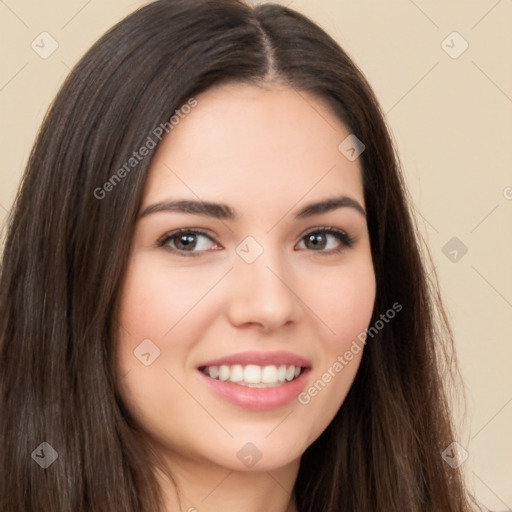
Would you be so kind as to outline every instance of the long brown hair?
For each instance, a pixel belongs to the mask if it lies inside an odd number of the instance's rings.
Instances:
[[[113,512],[155,512],[163,509],[160,494],[139,430],[119,399],[114,360],[117,330],[116,307],[150,157],[142,159],[111,186],[103,187],[147,141],[147,137],[192,97],[212,86],[231,81],[259,84],[271,78],[300,91],[318,95],[327,101],[343,123],[367,146],[361,158],[369,234],[378,289],[372,324],[396,301],[404,310],[368,343],[352,388],[333,421],[303,455],[294,491],[299,511],[461,512],[471,510],[461,474],[444,462],[440,454],[454,439],[443,376],[454,364],[452,337],[433,278],[428,278],[399,163],[379,105],[362,73],[333,39],[302,15],[282,6],[265,4],[253,7],[238,0],[159,0],[142,8],[116,25],[89,50],[70,74],[49,111],[34,145],[9,223],[0,282],[0,435],[3,443],[0,464],[0,509],[4,512]],[[45,470],[35,463],[34,450],[48,448],[44,441],[54,449],[59,458]]]

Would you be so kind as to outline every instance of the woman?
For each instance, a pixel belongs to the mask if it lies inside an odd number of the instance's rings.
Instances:
[[[442,455],[447,449],[454,458],[453,434],[443,380],[452,367],[452,339],[435,286],[428,280],[398,163],[381,111],[362,73],[332,39],[302,15],[276,4],[253,7],[236,0],[158,0],[129,16],[100,39],[69,75],[44,123],[33,150],[10,223],[1,275],[0,429],[4,444],[0,473],[0,510],[10,511],[172,511],[176,510],[367,511],[474,511],[457,464],[449,464]]]

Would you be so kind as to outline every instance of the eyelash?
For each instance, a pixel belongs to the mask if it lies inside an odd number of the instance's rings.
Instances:
[[[344,231],[329,227],[317,227],[304,234],[300,240],[301,242],[309,236],[313,234],[325,234],[335,236],[340,242],[339,248],[328,250],[310,251],[325,256],[338,254],[344,250],[353,246],[355,242],[355,239],[351,237]],[[164,247],[181,256],[186,257],[198,257],[201,253],[207,251],[193,251],[189,252],[180,250],[169,246],[168,242],[185,234],[200,235],[209,238],[211,241],[216,243],[208,233],[199,229],[183,228],[167,234],[157,241],[157,247]]]

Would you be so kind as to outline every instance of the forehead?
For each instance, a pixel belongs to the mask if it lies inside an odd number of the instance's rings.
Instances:
[[[205,199],[224,200],[240,210],[257,200],[260,208],[264,203],[281,202],[299,202],[302,197],[309,199],[339,194],[350,195],[364,204],[360,165],[358,160],[351,161],[337,148],[350,133],[326,103],[316,96],[278,84],[266,84],[262,87],[244,84],[228,84],[212,88],[197,96],[197,105],[175,125],[159,146],[150,167],[142,205],[171,196],[184,196]]]

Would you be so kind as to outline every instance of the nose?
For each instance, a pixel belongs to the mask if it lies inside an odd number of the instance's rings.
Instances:
[[[303,310],[303,304],[298,294],[298,283],[293,277],[290,266],[286,267],[278,258],[270,255],[270,251],[267,250],[253,262],[249,263],[238,257],[230,277],[228,305],[228,316],[231,323],[238,327],[254,325],[267,332],[298,322],[302,318]]]

